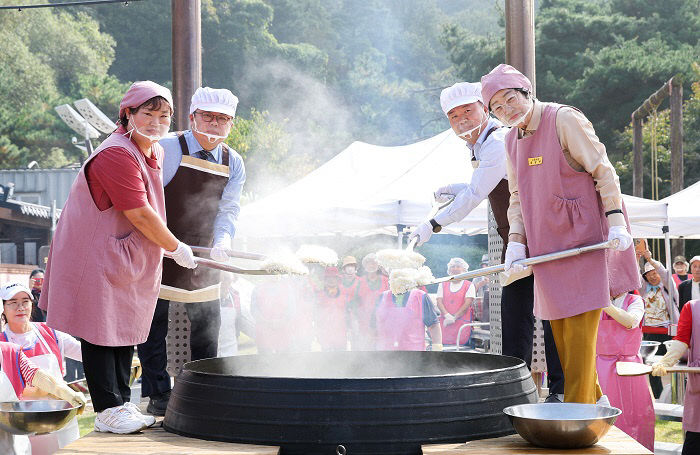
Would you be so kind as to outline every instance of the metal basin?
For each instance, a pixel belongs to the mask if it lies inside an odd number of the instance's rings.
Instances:
[[[541,403],[519,405],[508,407],[502,410],[510,419],[516,431],[526,440],[532,444],[541,447],[564,449],[582,448],[591,446],[598,442],[608,431],[622,411],[616,408],[592,404],[568,403]]]
[[[79,408],[61,400],[28,400],[13,402],[0,402],[0,428],[15,435],[24,435],[48,433],[62,428],[73,419]]]
[[[643,362],[646,363],[647,359],[656,354],[657,351],[660,344],[660,342],[656,341],[651,341],[643,340],[641,344],[639,352]]]
[[[212,440],[281,446],[281,454],[334,454],[345,450],[348,454],[419,455],[421,444],[465,441],[513,434],[513,427],[501,409],[510,405],[537,402],[536,388],[525,363],[512,357],[477,353],[396,351],[392,352],[360,352],[273,354],[208,359],[187,363],[176,380],[162,426],[168,431],[187,436]]]

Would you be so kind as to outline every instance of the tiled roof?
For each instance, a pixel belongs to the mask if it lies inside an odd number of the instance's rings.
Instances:
[[[32,216],[40,218],[49,219],[51,218],[51,208],[46,206],[30,203],[10,199],[10,200],[5,201],[3,205],[14,210],[18,210],[24,215]],[[60,217],[61,209],[56,209],[57,217]]]

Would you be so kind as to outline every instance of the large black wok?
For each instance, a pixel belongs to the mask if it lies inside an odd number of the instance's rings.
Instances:
[[[519,359],[498,355],[452,352],[339,352],[241,356],[200,360],[186,364],[176,380],[164,420],[164,428],[170,432],[205,439],[282,446],[282,454],[335,454],[341,444],[349,454],[421,454],[420,445],[428,443],[455,442],[494,437],[515,433],[502,409],[511,405],[536,402],[536,389],[526,365]]]

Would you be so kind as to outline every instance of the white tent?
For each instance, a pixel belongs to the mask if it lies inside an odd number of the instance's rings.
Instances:
[[[431,209],[432,193],[438,187],[448,183],[470,181],[472,172],[467,149],[462,141],[449,130],[426,140],[401,147],[383,147],[356,141],[326,163],[303,178],[276,193],[243,207],[237,229],[241,237],[260,237],[303,236],[342,233],[346,235],[362,235],[380,233],[396,234],[396,225],[411,226],[423,221]],[[475,234],[486,233],[487,208],[485,201],[460,223],[450,226],[447,232]]]
[[[700,181],[696,183],[678,192],[659,201],[668,205],[669,228],[671,237],[680,237],[690,239],[696,239],[700,238],[700,210],[697,203],[700,199]]]
[[[413,226],[423,221],[431,209],[432,193],[436,188],[449,183],[470,181],[473,170],[465,143],[448,130],[427,140],[401,147],[383,147],[356,141],[326,163],[298,181],[267,197],[243,207],[237,228],[239,237],[259,238],[319,235],[341,233],[345,235],[363,235],[381,233],[396,234],[396,225]],[[667,224],[667,202],[650,200],[624,195],[634,237],[663,238],[662,227]],[[461,222],[449,226],[443,232],[452,233],[487,234],[487,209],[485,200]]]

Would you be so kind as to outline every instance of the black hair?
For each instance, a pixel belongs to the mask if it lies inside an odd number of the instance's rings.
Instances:
[[[45,270],[41,268],[37,268],[37,269],[32,270],[29,276],[29,278],[33,278],[36,275],[40,273],[45,273]]]
[[[128,108],[131,113],[133,114],[139,111],[141,108],[145,108],[153,110],[160,110],[164,102],[168,106],[170,111],[170,115],[174,114],[173,113],[173,109],[165,98],[161,96],[156,96],[149,99],[135,108]],[[124,128],[128,128],[128,119],[125,111],[121,116],[119,122]]]

